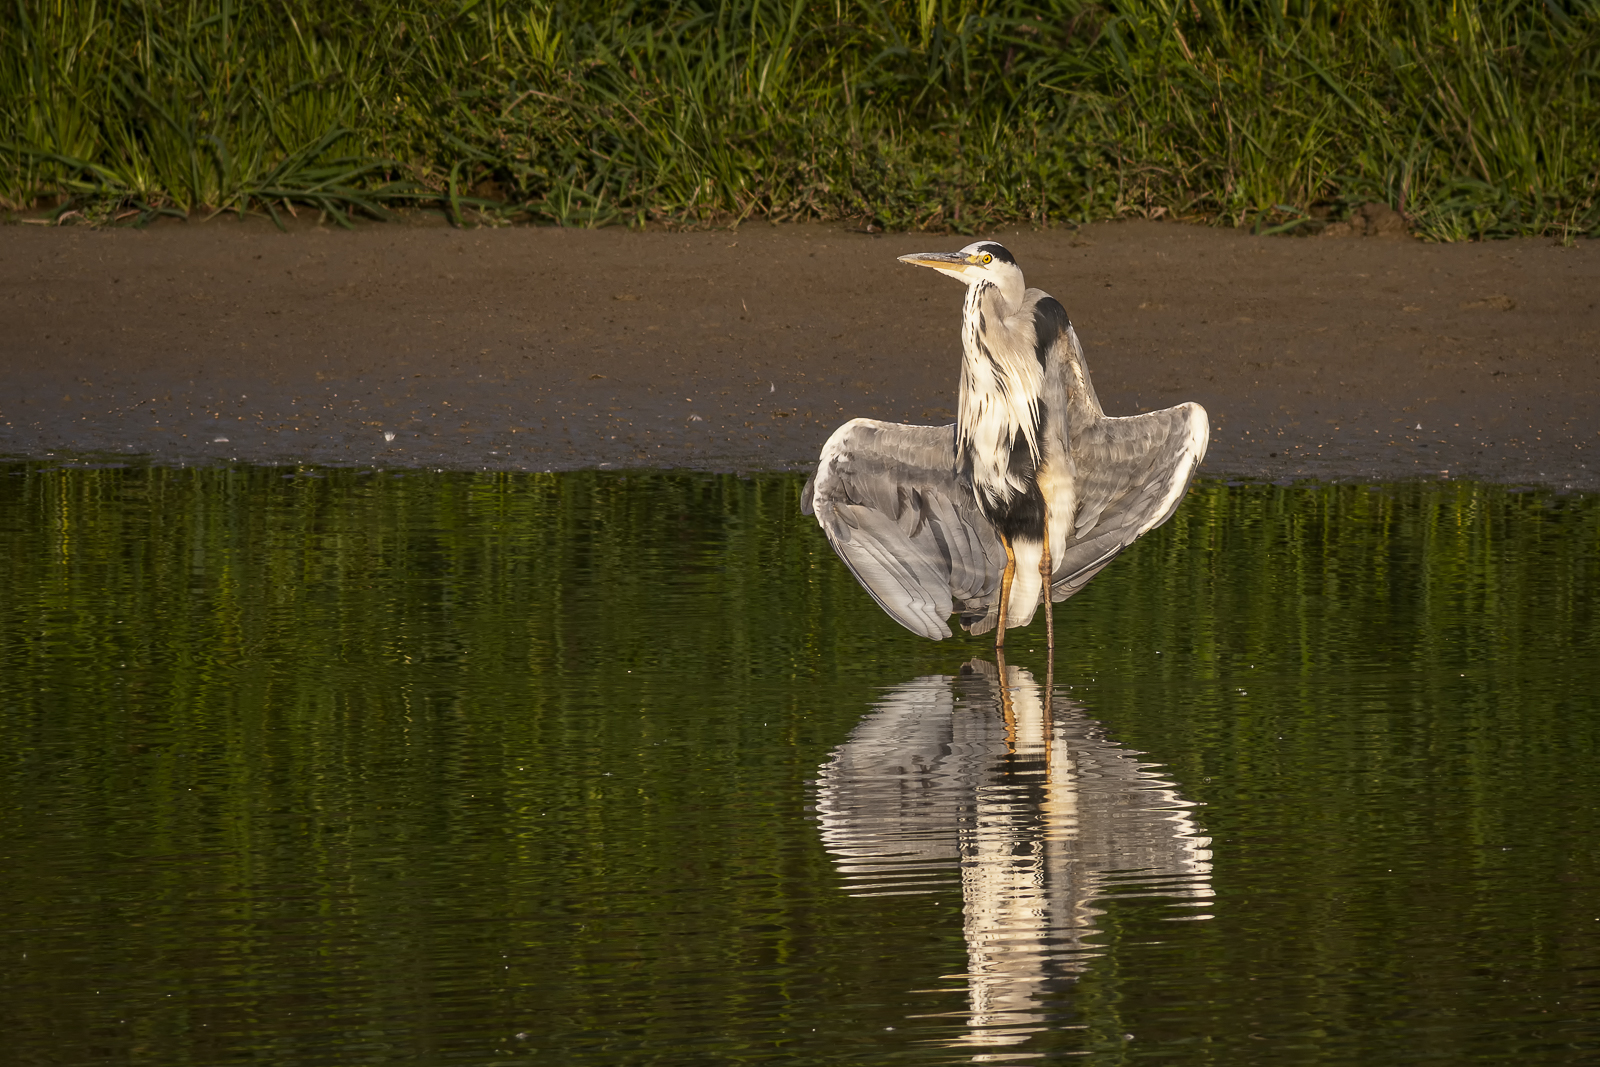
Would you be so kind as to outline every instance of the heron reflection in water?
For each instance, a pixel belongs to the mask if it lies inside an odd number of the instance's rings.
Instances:
[[[1167,896],[1181,910],[1173,918],[1201,918],[1211,897],[1209,843],[1189,816],[1191,805],[1075,705],[1049,696],[1026,670],[974,660],[959,676],[921,677],[890,691],[820,769],[816,806],[822,840],[853,895],[932,893],[961,888],[968,963],[963,978],[967,995],[964,1031],[951,1045],[979,1049],[1021,1044],[1050,1025],[1049,989],[1088,967],[1100,897]]]
[[[954,252],[900,256],[902,262],[934,269],[967,284],[961,324],[962,366],[956,423],[938,428],[854,418],[832,434],[802,495],[802,512],[815,515],[837,553],[886,613],[912,631],[937,641],[951,635],[947,617],[959,612],[962,627],[976,635],[995,628],[997,649],[1003,647],[1006,628],[1029,625],[1041,600],[1046,606],[1046,647],[1054,649],[1052,603],[1073,595],[1135,539],[1167,520],[1177,508],[1208,445],[1208,420],[1201,406],[1191,403],[1125,418],[1106,417],[1098,401],[1077,336],[1060,301],[1026,285],[1012,253],[998,243],[981,241]]]

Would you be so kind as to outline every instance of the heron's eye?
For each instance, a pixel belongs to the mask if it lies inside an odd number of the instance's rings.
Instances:
[[[985,264],[991,263],[993,260],[993,255],[985,253],[982,258],[982,262]]]

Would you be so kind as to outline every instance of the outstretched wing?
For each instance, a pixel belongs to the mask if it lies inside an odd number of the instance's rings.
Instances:
[[[1074,594],[1130,543],[1171,518],[1182,499],[1208,446],[1209,428],[1206,412],[1196,403],[1185,404],[1132,417],[1095,419],[1075,431],[1070,446],[1076,472],[1078,495],[1075,522],[1062,559],[1056,565],[1051,598],[1059,602]]]
[[[955,427],[914,426],[857,418],[839,428],[824,446],[818,466],[802,493],[802,512],[815,515],[832,546],[867,591],[891,617],[915,633],[938,641],[951,635],[947,619],[955,611],[982,612],[995,600],[1006,555],[997,534],[978,510],[970,489],[960,484],[955,473]]]

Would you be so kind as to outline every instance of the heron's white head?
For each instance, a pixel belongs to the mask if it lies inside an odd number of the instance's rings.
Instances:
[[[1022,273],[1011,253],[1003,245],[990,241],[978,241],[952,253],[918,253],[898,257],[901,262],[933,268],[970,286],[985,282],[996,286],[1013,308],[1021,304],[1026,288]]]

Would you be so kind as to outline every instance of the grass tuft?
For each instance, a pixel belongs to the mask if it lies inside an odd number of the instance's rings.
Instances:
[[[457,221],[527,219],[569,225],[702,225],[752,219],[852,218],[877,227],[970,233],[1008,222],[1049,223],[1132,216],[1214,221],[1270,232],[1313,233],[1368,201],[1394,206],[1414,232],[1438,240],[1600,231],[1600,0],[1550,0],[1471,4],[1456,0],[1044,0],[895,0],[666,2],[364,0],[199,3],[181,0],[17,0],[0,15],[0,200],[14,210],[57,196],[58,215],[147,221],[161,213],[266,212],[306,203],[337,218],[384,216],[395,203],[430,203]]]

